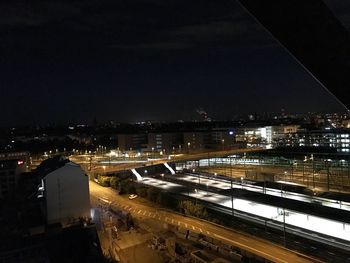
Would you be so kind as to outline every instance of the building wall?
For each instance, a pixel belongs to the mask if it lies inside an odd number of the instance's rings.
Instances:
[[[236,143],[236,131],[226,130],[212,130],[214,131],[200,132],[188,132],[184,133],[184,150],[194,150],[213,149],[220,150],[224,149],[228,149],[234,147]]]
[[[47,222],[49,223],[62,222],[62,220],[83,217],[90,217],[90,205],[89,188],[88,177],[78,164],[70,162],[62,167],[50,173],[44,177],[44,193],[46,204]]]
[[[15,193],[17,187],[19,176],[26,171],[26,164],[24,161],[20,160],[2,160],[4,161],[0,161],[0,199],[12,197]]]
[[[174,152],[179,152],[183,147],[183,134],[181,133],[149,133],[148,136],[148,149],[150,152],[153,148],[154,151],[164,151],[164,150],[169,153]]]
[[[291,134],[290,134],[277,142],[276,146],[281,146],[302,147],[325,147],[336,148],[337,152],[346,153],[350,153],[350,131],[340,131],[334,130],[336,131],[303,131]]]
[[[204,149],[205,145],[206,137],[207,137],[207,133],[203,132],[185,132],[184,135],[184,144],[183,149],[185,152],[188,151],[199,150]]]
[[[146,148],[147,146],[147,135],[142,133],[138,134],[118,134],[118,146],[121,151],[137,150],[141,150]]]

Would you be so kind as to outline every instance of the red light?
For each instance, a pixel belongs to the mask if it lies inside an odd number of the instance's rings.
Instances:
[[[25,162],[21,160],[20,160],[16,163],[19,165],[21,165]]]

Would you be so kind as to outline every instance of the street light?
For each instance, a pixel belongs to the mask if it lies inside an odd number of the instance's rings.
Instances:
[[[284,181],[288,181],[286,179],[287,175],[287,171],[284,171]]]
[[[189,151],[191,143],[189,141],[187,144],[187,154],[189,154]]]
[[[225,140],[223,139],[221,140],[222,144],[222,150],[224,150],[224,144]]]
[[[313,181],[313,189],[315,189],[315,172],[314,157],[312,153],[310,159],[312,162],[312,167]]]

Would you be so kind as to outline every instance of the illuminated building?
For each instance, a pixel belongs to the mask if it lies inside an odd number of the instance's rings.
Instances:
[[[79,165],[69,161],[60,156],[58,156],[45,160],[37,169],[42,175],[42,181],[38,188],[38,198],[42,198],[44,202],[45,211],[47,223],[64,223],[81,218],[90,218],[90,202],[88,177]]]

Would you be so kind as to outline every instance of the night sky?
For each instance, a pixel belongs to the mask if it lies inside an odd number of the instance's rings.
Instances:
[[[293,60],[268,34],[233,1],[193,0],[119,0],[23,1],[12,0],[0,2],[0,102],[1,108],[0,125],[62,123],[76,123],[91,122],[95,117],[100,121],[110,120],[131,122],[141,120],[175,121],[179,119],[188,120],[198,117],[195,112],[196,108],[204,108],[213,119],[229,119],[238,114],[279,111],[283,108],[286,112],[329,111],[344,111],[343,107]],[[350,2],[342,0],[325,0],[346,27],[350,30]]]

